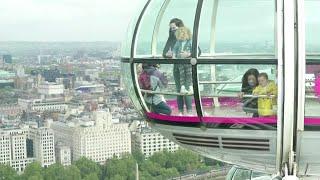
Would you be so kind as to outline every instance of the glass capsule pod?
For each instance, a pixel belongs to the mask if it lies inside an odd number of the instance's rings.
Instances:
[[[315,151],[320,145],[320,53],[320,20],[319,16],[320,1],[313,0],[297,1],[267,0],[157,0],[146,0],[139,12],[133,19],[128,29],[127,36],[122,45],[121,55],[123,79],[131,99],[138,110],[144,115],[151,126],[173,141],[185,148],[189,149],[207,157],[266,173],[273,174],[280,173],[286,167],[291,171],[295,170],[299,176],[320,176],[320,151]]]

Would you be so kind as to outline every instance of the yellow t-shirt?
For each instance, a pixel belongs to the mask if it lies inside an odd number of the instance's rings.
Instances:
[[[274,95],[276,96],[271,98],[270,97],[262,98],[258,98],[258,114],[261,116],[269,116],[274,115],[273,110],[273,105],[276,105],[277,87],[274,82],[275,81],[269,81],[267,85],[268,86],[263,87],[259,85],[253,90],[253,94],[261,95],[265,95],[269,94]]]

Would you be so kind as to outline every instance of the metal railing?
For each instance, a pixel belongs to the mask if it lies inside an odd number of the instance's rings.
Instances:
[[[199,81],[199,84],[240,84],[243,82],[233,81]],[[175,83],[173,82],[169,82],[168,85],[175,85]]]
[[[191,96],[194,94],[188,93],[181,93],[175,92],[157,91],[145,90],[141,89],[141,92],[151,94],[171,95],[184,96]],[[238,97],[240,98],[240,97],[238,94],[204,94],[201,96],[206,97],[236,97],[234,98]],[[273,98],[277,96],[273,95],[242,95],[244,96],[240,96],[242,97],[253,98]]]

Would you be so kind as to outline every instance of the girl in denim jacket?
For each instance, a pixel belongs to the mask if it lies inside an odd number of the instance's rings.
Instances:
[[[174,64],[174,72],[173,72],[175,80],[176,88],[177,92],[183,93],[186,94],[191,94],[188,96],[189,95],[183,96],[179,96],[177,97],[178,107],[180,114],[184,114],[184,104],[186,105],[187,113],[190,114],[192,110],[192,99],[190,95],[193,94],[192,79],[192,68],[190,64]],[[176,30],[176,38],[177,40],[174,46],[173,51],[173,57],[176,58],[187,58],[191,56],[191,36],[192,38],[191,32],[188,28],[184,27],[181,27]]]

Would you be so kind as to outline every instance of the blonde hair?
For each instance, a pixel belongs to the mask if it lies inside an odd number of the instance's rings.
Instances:
[[[178,41],[179,40],[190,40],[192,37],[191,31],[186,27],[179,27],[176,32],[175,34]]]

